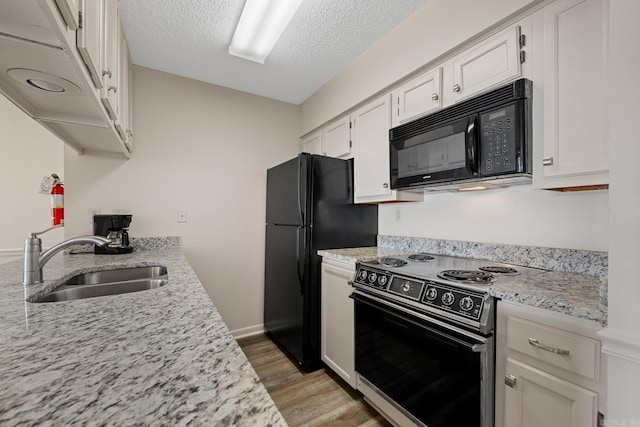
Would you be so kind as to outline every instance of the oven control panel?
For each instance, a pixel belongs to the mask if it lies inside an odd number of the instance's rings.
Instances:
[[[485,294],[479,292],[475,292],[458,287],[443,284],[439,282],[430,280],[422,280],[398,275],[385,271],[363,266],[358,266],[354,279],[356,285],[362,285],[397,296],[413,301],[415,306],[426,306],[441,312],[445,312],[476,321],[480,320],[485,300]]]
[[[476,320],[479,320],[482,310],[484,302],[484,296],[467,290],[446,285],[433,281],[426,281],[426,290],[422,299],[423,303],[429,306],[436,307],[445,311]]]

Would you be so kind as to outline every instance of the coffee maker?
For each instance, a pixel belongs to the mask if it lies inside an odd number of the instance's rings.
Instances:
[[[93,218],[93,229],[94,235],[102,236],[112,241],[108,245],[102,246],[94,245],[94,254],[120,254],[131,253],[134,248],[129,245],[129,238],[127,230],[132,220],[132,215],[128,214],[95,214]]]

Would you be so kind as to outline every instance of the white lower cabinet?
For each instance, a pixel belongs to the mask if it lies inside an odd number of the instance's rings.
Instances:
[[[498,305],[497,326],[495,406],[496,427],[598,427],[598,411],[604,411],[605,379],[601,372],[601,345],[595,334],[601,328],[599,324],[538,308],[500,301]]]
[[[321,270],[321,358],[323,362],[343,379],[352,387],[356,388],[355,365],[354,307],[353,301],[349,297],[353,291],[348,281],[353,279],[355,268],[354,264],[343,263],[324,259]]]
[[[513,379],[513,385],[505,387],[505,426],[514,427],[542,426],[549,427],[571,427],[596,426],[597,416],[597,394],[584,388],[526,364],[507,358],[506,365],[506,375]]]

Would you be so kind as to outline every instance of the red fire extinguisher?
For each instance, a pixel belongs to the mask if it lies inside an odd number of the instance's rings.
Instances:
[[[64,188],[62,183],[57,175],[53,174],[52,176],[54,179],[54,183],[51,189],[51,204],[52,226],[60,225],[64,225]]]

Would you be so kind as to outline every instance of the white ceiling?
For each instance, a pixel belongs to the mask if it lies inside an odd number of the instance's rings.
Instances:
[[[133,63],[146,67],[295,104],[300,104],[370,46],[423,4],[427,0],[304,0],[282,36],[263,65],[244,60],[228,54],[228,45],[244,4],[243,0],[120,0],[122,19]]]

